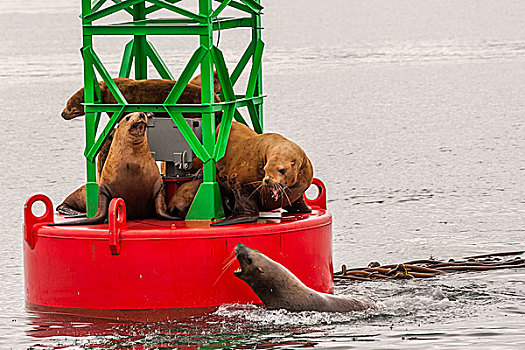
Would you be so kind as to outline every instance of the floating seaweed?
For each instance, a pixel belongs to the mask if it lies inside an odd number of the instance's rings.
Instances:
[[[525,259],[521,257],[525,251],[495,253],[466,257],[458,260],[454,259],[450,259],[447,261],[433,259],[435,258],[411,261],[399,264],[381,265],[377,262],[372,262],[365,268],[349,268],[345,265],[342,265],[341,271],[334,272],[334,280],[351,280],[360,281],[400,279],[427,278],[435,277],[442,274],[454,272],[485,271],[498,269],[519,268],[525,268]]]

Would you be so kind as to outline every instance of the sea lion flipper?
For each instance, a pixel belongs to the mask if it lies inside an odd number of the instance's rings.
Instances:
[[[57,214],[58,213],[64,215],[71,216],[75,216],[82,215],[82,213],[71,208],[65,203],[63,203],[56,207]]]
[[[256,222],[258,220],[259,214],[258,206],[256,202],[251,195],[250,190],[250,186],[235,185],[232,186],[232,190],[234,198],[234,208],[231,216],[221,221],[216,222],[211,224],[211,226],[223,226],[236,224]]]
[[[88,216],[84,213],[80,213],[77,215],[69,215],[64,217],[68,219],[77,218],[81,218],[86,217]]]
[[[183,220],[182,218],[174,216],[171,216],[168,212],[167,206],[166,203],[166,192],[165,187],[162,181],[161,182],[158,186],[159,186],[159,190],[157,192],[155,196],[155,207],[156,215],[159,219],[168,220]]]
[[[290,205],[288,206],[283,207],[283,209],[287,211],[289,213],[311,213],[312,209],[307,205],[305,201],[304,196],[301,196],[301,197]]]
[[[225,226],[230,225],[247,223],[256,222],[258,219],[258,215],[256,216],[240,216],[230,217],[226,219],[210,224],[210,226]]]
[[[102,186],[99,190],[99,197],[98,210],[96,216],[89,218],[81,220],[68,221],[57,223],[47,225],[51,226],[58,226],[81,225],[91,225],[100,224],[104,223],[107,217],[108,213],[109,200],[105,190]]]

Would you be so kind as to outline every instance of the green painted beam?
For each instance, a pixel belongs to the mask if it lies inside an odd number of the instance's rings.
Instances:
[[[187,64],[176,83],[168,95],[165,101],[165,104],[173,104],[177,102],[186,86],[187,86],[193,74],[196,70],[198,66],[205,56],[208,50],[201,45],[194,53]]]
[[[235,84],[242,73],[243,71],[250,59],[253,55],[255,51],[256,44],[255,42],[251,42],[246,49],[240,59],[231,75],[231,79],[232,85],[236,85]]]
[[[213,22],[213,30],[216,31],[221,30],[225,30],[237,28],[241,28],[252,27],[253,23],[253,19],[249,17],[244,18],[222,19],[221,20]]]
[[[240,10],[247,13],[252,13],[252,9],[249,7],[241,3],[234,1],[230,1],[229,6],[238,10]],[[215,0],[213,1],[222,2],[227,0]]]
[[[111,77],[98,57],[91,47],[88,47],[83,50],[84,54],[84,60],[88,60],[97,70],[106,84],[106,85],[116,100],[120,104],[127,104],[127,101],[118,88]]]
[[[118,112],[123,107],[125,107],[125,114],[137,111],[150,112],[165,112],[165,107],[175,112],[186,113],[196,113],[217,112],[222,110],[225,103],[203,104],[125,104],[127,105],[119,104],[110,104],[88,103],[84,103],[85,110],[89,112],[107,112],[111,113]]]
[[[157,5],[152,5],[146,8],[146,14],[149,14],[157,11],[162,9],[164,8]],[[164,0],[172,4],[177,3],[183,0]]]
[[[250,98],[254,96],[256,83],[259,75],[259,71],[262,61],[262,55],[264,47],[264,44],[260,39],[256,44],[254,53],[253,58],[253,62],[246,90],[246,98]]]
[[[148,2],[171,11],[192,19],[200,23],[206,23],[207,18],[205,16],[199,15],[174,5],[166,1],[162,0],[148,0]]]
[[[145,53],[147,49],[146,35],[141,34],[139,35],[134,35],[134,40],[133,53],[134,57],[135,79],[140,80],[147,79],[148,72],[147,63],[147,56]],[[140,21],[145,20],[145,2],[141,2],[133,6],[133,21]]]
[[[120,11],[128,8],[134,5],[145,1],[143,0],[127,0],[127,1],[115,4],[103,9],[85,16],[83,14],[83,23],[86,24],[91,23],[96,20],[103,18]]]
[[[100,149],[107,138],[109,134],[116,124],[123,116],[125,107],[123,105],[119,112],[113,114],[108,123],[97,140],[97,141],[93,143],[90,147],[86,147],[84,154],[87,159],[94,162],[95,157]]]
[[[88,35],[200,35],[207,31],[206,26],[199,25],[179,26],[155,25],[133,25],[99,25],[87,27],[84,28],[84,32]]]
[[[160,55],[154,46],[150,41],[147,41],[146,54],[160,75],[163,79],[174,80],[175,79],[168,67],[162,59]]]
[[[260,4],[253,0],[239,0],[243,3],[248,7],[256,14],[260,14],[263,8]]]
[[[255,104],[252,103],[248,103],[247,105],[252,124],[255,131],[260,134],[263,133],[263,128],[261,123],[260,120],[257,108],[256,108]]]
[[[111,0],[113,3],[118,4],[123,2],[124,1],[128,1],[126,0]],[[122,9],[127,12],[131,15],[133,15],[133,13],[131,9],[132,8],[124,8],[126,9]]]
[[[232,106],[227,106],[222,118],[216,143],[213,154],[213,159],[217,162],[224,156],[226,149],[232,124],[233,116],[236,109]]]
[[[176,112],[168,107],[165,109],[172,119],[175,124],[199,159],[201,159],[204,163],[208,162],[211,158],[210,154],[207,150],[200,142],[189,125],[188,125],[186,121],[180,112]]]
[[[98,189],[96,167],[94,160],[86,159],[86,215],[91,217],[96,214],[98,207]],[[84,50],[81,51],[84,62],[83,70],[84,86],[84,100],[88,103],[95,103],[95,86],[97,83],[96,76],[92,64],[86,56]],[[85,143],[87,148],[94,143],[96,132],[96,113],[86,111],[84,120],[85,124]],[[91,3],[87,0],[82,1],[82,17],[88,16],[91,12]],[[93,43],[92,37],[83,33],[82,38],[82,47],[90,49]]]
[[[128,44],[126,44],[123,54],[119,75],[120,78],[129,78],[131,72],[131,68],[133,63],[134,42],[133,38]]]
[[[237,109],[237,107],[235,110],[234,117],[236,121],[241,123],[247,126],[248,126],[247,122]]]
[[[229,4],[232,0],[224,0],[219,7],[216,8],[216,10],[214,10],[210,17],[213,18],[217,17]]]
[[[100,0],[96,1],[93,1],[92,3],[91,12],[95,12],[99,10],[104,4],[107,0]]]

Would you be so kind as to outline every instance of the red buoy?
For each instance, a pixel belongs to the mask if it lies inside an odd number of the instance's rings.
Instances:
[[[171,318],[186,314],[195,314],[223,304],[240,303],[260,303],[259,299],[247,285],[232,275],[238,265],[232,250],[240,242],[261,252],[284,265],[308,286],[320,292],[333,292],[331,215],[326,209],[326,193],[323,183],[315,178],[314,183],[319,189],[318,198],[306,201],[313,209],[313,213],[292,215],[278,212],[267,213],[256,223],[217,227],[210,227],[209,222],[145,220],[126,221],[125,202],[121,199],[115,199],[111,202],[107,224],[75,226],[47,226],[55,220],[51,201],[45,195],[34,195],[25,204],[24,247],[26,296],[27,303],[32,308],[102,317],[148,320]],[[43,216],[37,218],[32,211],[32,205],[38,201],[44,202],[46,210]]]

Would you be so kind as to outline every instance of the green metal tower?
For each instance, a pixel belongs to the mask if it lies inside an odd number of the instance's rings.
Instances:
[[[216,164],[224,155],[233,118],[246,124],[238,108],[247,107],[254,130],[261,133],[263,129],[263,100],[261,62],[264,45],[261,39],[261,17],[262,7],[259,0],[215,0],[216,8],[212,8],[212,0],[198,0],[198,14],[179,6],[182,0],[82,0],[82,22],[84,73],[86,146],[85,151],[87,170],[87,216],[95,216],[98,204],[98,186],[96,182],[95,157],[107,137],[116,124],[125,114],[137,111],[148,112],[167,112],[198,158],[203,161],[203,181],[187,216],[187,220],[210,220],[224,217],[219,189],[216,179]],[[129,104],[113,81],[111,76],[97,55],[93,43],[94,36],[132,36],[125,48],[118,77],[128,78],[134,65],[135,79],[147,79],[148,58],[163,79],[178,80],[163,104]],[[199,36],[199,45],[176,79],[153,45],[148,39],[148,35],[182,35]],[[221,51],[214,43],[214,31],[243,27],[251,29],[251,41],[230,75]],[[201,77],[201,104],[176,104],[199,64]],[[202,144],[184,119],[182,112],[202,114]],[[236,94],[234,88],[240,76],[251,60],[252,63],[245,94]],[[98,83],[97,72],[116,100],[118,104],[101,104],[101,95]],[[214,103],[214,70],[217,71],[222,90],[221,103]],[[102,111],[114,113],[98,138],[96,137]],[[107,24],[114,13],[124,13],[130,17],[130,21]],[[223,111],[219,135],[215,138],[215,112]],[[233,9],[239,16],[220,18],[221,14],[227,7]],[[161,10],[170,16],[158,20],[147,16]],[[100,25],[100,19],[106,19],[105,23]]]

